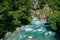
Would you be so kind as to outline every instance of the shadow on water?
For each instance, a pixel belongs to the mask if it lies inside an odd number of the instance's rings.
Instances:
[[[57,39],[60,40],[60,24],[59,19],[56,23],[57,28],[56,33]]]

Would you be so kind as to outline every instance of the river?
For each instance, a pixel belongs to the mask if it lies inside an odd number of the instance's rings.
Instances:
[[[17,30],[10,34],[4,37],[4,40],[55,40],[57,39],[53,36],[55,36],[55,32],[50,31],[52,30],[47,30],[47,29],[44,24],[45,23],[42,23],[39,19],[35,18],[33,18],[31,25],[29,25],[23,26],[17,29]]]

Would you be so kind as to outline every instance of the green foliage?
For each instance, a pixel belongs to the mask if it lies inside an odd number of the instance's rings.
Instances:
[[[32,20],[32,16],[31,15],[27,15],[30,16],[26,19],[30,21],[29,22],[30,24]]]
[[[54,30],[58,30],[56,29],[60,28],[60,26],[57,25],[60,25],[60,14],[57,12],[53,14],[51,14],[47,17],[48,23],[49,21],[51,28]]]
[[[60,18],[60,12],[59,13],[56,11],[60,11],[60,4],[60,0],[40,0],[42,1],[47,4],[48,4],[48,6],[52,9],[53,13],[54,14],[49,14],[49,16],[47,18],[48,22],[49,22],[52,29],[57,30],[59,27],[60,29],[60,26],[56,26],[60,24],[60,20],[59,22]]]
[[[12,21],[11,25],[14,27],[21,26],[21,22],[17,19],[16,19]]]
[[[54,10],[58,10],[59,12],[60,8],[60,0],[44,0],[43,2],[47,3],[51,9],[52,8]]]
[[[20,26],[24,24],[29,24],[30,24],[32,19],[30,10],[32,9],[32,2],[34,1],[30,0],[2,0],[4,1],[0,0],[0,36],[2,32],[2,34],[9,31],[13,31],[15,28]],[[23,20],[23,21],[22,22],[22,20]],[[23,24],[23,22],[24,22],[24,23]],[[27,22],[28,23],[26,23],[26,22]]]

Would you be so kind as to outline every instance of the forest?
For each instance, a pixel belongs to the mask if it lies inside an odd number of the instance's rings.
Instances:
[[[22,25],[27,25],[31,23],[32,21],[32,14],[31,10],[33,10],[33,2],[36,0],[0,0],[0,38],[3,38],[5,34],[5,33],[10,32],[8,31],[15,32],[13,31],[17,28],[15,27],[20,27]],[[44,6],[41,5],[49,4],[47,5],[52,9],[53,13],[51,15],[50,13],[48,17],[47,15],[47,20],[49,24],[51,29],[57,33],[57,35],[60,35],[60,0],[38,0],[38,5],[37,9],[41,9],[44,7]],[[41,7],[42,7],[42,8],[41,8]]]

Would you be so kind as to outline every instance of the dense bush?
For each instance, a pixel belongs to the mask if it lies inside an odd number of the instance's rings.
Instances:
[[[52,14],[51,14],[47,17],[47,21],[50,23],[50,27],[52,30],[53,31],[57,32],[56,33],[56,38],[59,40],[60,40],[60,10],[58,14],[58,12],[59,11],[55,12]]]
[[[56,29],[60,28],[59,24],[60,26],[60,13],[56,12],[52,14],[51,14],[47,17],[48,23],[49,21],[51,28],[54,30],[58,30]]]
[[[41,0],[44,2],[48,4],[50,8],[52,8],[53,11],[56,10],[60,11],[60,0]]]
[[[32,19],[31,15],[31,11],[30,11],[32,8],[32,1],[30,0],[0,0],[0,36],[1,38],[3,34],[4,35],[6,32],[11,31],[13,32],[15,29],[15,28],[20,26],[24,24],[26,25],[31,23]]]

